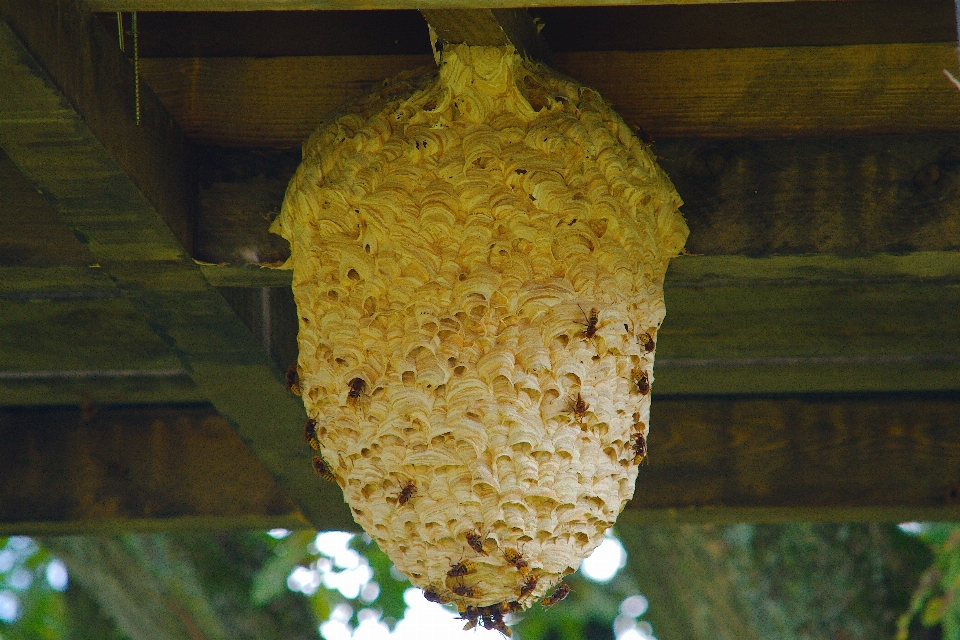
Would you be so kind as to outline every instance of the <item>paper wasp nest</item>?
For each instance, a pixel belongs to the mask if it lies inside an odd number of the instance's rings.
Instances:
[[[664,315],[662,286],[668,261],[682,250],[688,231],[679,211],[680,198],[652,155],[596,92],[516,55],[510,47],[445,47],[439,69],[395,78],[318,129],[304,146],[302,164],[291,182],[273,230],[290,241],[294,292],[299,314],[299,385],[321,457],[315,462],[339,483],[356,519],[407,576],[436,599],[457,603],[461,611],[504,603],[526,608],[549,592],[595,548],[633,494],[638,465],[645,451],[656,334]]]

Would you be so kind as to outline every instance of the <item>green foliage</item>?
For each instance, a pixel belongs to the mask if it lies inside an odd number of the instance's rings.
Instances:
[[[15,619],[8,621],[0,618],[0,640],[59,640],[67,636],[65,622],[65,600],[62,593],[52,588],[46,578],[47,567],[53,559],[47,551],[27,537],[0,538],[0,593],[7,602],[16,600],[19,611]]]
[[[919,537],[929,545],[934,554],[934,561],[920,579],[912,597],[908,611],[898,620],[897,640],[904,640],[925,636],[921,629],[938,629],[945,640],[960,640],[960,524],[948,523],[935,523],[927,525]]]

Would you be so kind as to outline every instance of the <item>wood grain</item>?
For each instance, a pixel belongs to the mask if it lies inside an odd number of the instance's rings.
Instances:
[[[83,410],[64,408],[0,408],[0,507],[0,535],[12,533],[123,533],[139,530],[179,530],[199,526],[269,528],[277,527],[302,528],[309,524],[225,420],[207,405],[188,407],[155,407],[148,409],[90,406]],[[291,428],[289,439],[301,437]]]
[[[832,47],[785,47],[707,50],[561,53],[553,56],[555,68],[600,91],[630,125],[641,125],[654,139],[686,137],[731,138],[767,136],[817,136],[960,131],[960,93],[944,77],[941,70],[957,64],[954,44],[888,44]],[[430,56],[323,56],[319,57],[157,59],[143,60],[143,76],[191,139],[201,143],[227,146],[298,147],[328,113],[383,79],[403,70],[433,64]]]
[[[737,255],[754,257],[814,254],[863,255],[960,250],[960,135],[954,134],[901,135],[721,140],[674,139],[655,142],[654,151],[684,200],[682,209],[691,230],[686,247],[688,253],[711,256]],[[238,265],[282,262],[289,255],[286,242],[268,233],[269,224],[279,211],[284,191],[299,161],[298,151],[247,150],[206,147],[201,149],[201,205],[195,256],[205,262]],[[270,281],[270,273],[259,273],[260,282]]]
[[[704,49],[909,43],[947,43],[957,39],[952,0],[859,0],[838,2],[735,3],[688,5],[656,5],[561,7],[541,7],[529,10],[543,28],[541,34],[553,52]],[[235,57],[431,54],[426,22],[418,10],[332,11],[150,12],[138,14],[140,54],[142,58]],[[116,30],[116,14],[99,15],[107,30]],[[132,46],[132,34],[127,33],[126,42]]]
[[[946,495],[960,480],[960,397],[956,394],[898,394],[679,398],[658,394],[652,408],[648,463],[641,467],[635,495],[620,518],[620,527],[661,522],[765,522],[950,520],[960,517],[960,508]],[[300,527],[306,523],[221,417],[209,406],[121,408],[92,406],[82,411],[59,408],[0,408],[0,466],[13,472],[0,476],[0,534],[60,534],[189,528]],[[290,427],[277,435],[299,447],[302,429]],[[343,509],[340,497],[327,497],[330,510]],[[354,525],[340,521],[335,526],[353,530]]]
[[[900,393],[864,396],[721,398],[672,398],[657,395],[652,406],[649,443],[650,464],[642,467],[635,496],[628,507],[637,521],[676,518],[711,520],[728,508],[760,517],[768,509],[767,521],[779,518],[786,520],[848,518],[855,514],[875,520],[924,518],[938,512],[955,517],[959,510],[945,495],[960,479],[960,437],[957,394],[925,397]]]
[[[235,11],[288,10],[347,10],[439,8],[462,9],[493,8],[520,8],[541,5],[539,1],[498,0],[379,0],[375,3],[371,0],[86,0],[92,11],[112,12],[119,11]],[[595,6],[633,4],[644,5],[671,4],[700,4],[750,2],[791,2],[797,0],[551,0],[548,6]]]
[[[509,44],[513,46],[519,54],[529,59],[547,63],[550,58],[550,52],[531,16],[525,9],[422,9],[421,13],[435,32],[441,49],[444,43],[455,44],[466,44],[476,46],[503,46]]]
[[[193,221],[196,211],[196,175],[188,144],[181,130],[148,87],[141,87],[141,121],[137,124],[135,104],[135,86],[132,64],[119,54],[115,37],[108,36],[78,0],[37,3],[27,0],[0,0],[0,20],[7,20],[32,57],[29,61],[22,58],[8,35],[4,35],[3,53],[0,57],[0,76],[6,86],[0,105],[0,127],[7,152],[21,168],[26,159],[13,154],[18,144],[38,144],[49,130],[56,129],[61,136],[69,133],[72,120],[79,117],[124,172],[135,177],[137,188],[157,211],[181,244],[189,249],[193,240]],[[70,97],[68,104],[52,93],[39,91],[36,80],[22,86],[15,86],[16,78],[24,78],[23,69],[32,65],[44,69],[54,80],[54,86]],[[47,154],[45,163],[90,165],[90,158],[75,154],[78,149],[65,146]]]
[[[45,54],[60,55],[57,65],[33,57],[30,40],[25,44],[6,23],[0,24],[0,60],[4,64],[0,93],[0,124],[4,124],[0,143],[27,178],[44,191],[66,224],[82,238],[91,254],[179,361],[201,393],[226,417],[311,523],[351,522],[347,508],[333,509],[323,500],[339,493],[333,487],[315,489],[309,453],[277,439],[276,434],[306,421],[302,404],[285,390],[281,373],[225,301],[205,280],[152,202],[141,192],[137,174],[130,175],[113,154],[111,145],[102,143],[73,105],[89,94],[60,93],[84,88],[88,67],[120,65],[121,54],[97,21],[75,0],[52,3],[17,3],[10,14],[10,0],[5,0],[5,13],[16,24],[47,24],[48,31],[17,28],[19,32],[59,43]],[[156,115],[145,109],[141,128],[162,137],[170,132],[153,132]],[[122,90],[111,84],[97,87],[95,95]],[[48,75],[44,68],[67,75],[69,81]],[[123,135],[123,126],[113,128],[108,137]],[[146,154],[154,147],[144,143],[136,152]],[[146,162],[151,166],[163,160],[151,156]],[[32,114],[27,126],[13,127],[25,123],[24,113]],[[143,132],[126,142],[134,146]]]

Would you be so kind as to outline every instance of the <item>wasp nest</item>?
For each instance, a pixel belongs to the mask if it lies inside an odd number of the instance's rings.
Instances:
[[[679,253],[689,232],[678,210],[680,198],[647,149],[597,93],[503,48],[458,46],[444,49],[439,70],[396,78],[319,128],[308,141],[273,230],[290,241],[294,292],[299,315],[299,385],[310,420],[307,435],[319,453],[314,465],[341,486],[355,518],[410,579],[438,601],[455,602],[475,624],[479,610],[518,610],[545,596],[595,548],[633,494],[638,465],[645,453],[655,341],[664,313],[662,286],[668,261]]]

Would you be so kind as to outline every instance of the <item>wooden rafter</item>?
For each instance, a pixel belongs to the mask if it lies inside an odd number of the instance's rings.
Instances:
[[[375,4],[369,0],[87,0],[93,11],[219,11],[310,10],[422,9],[426,8],[449,9],[479,9],[520,8],[541,4],[527,0],[378,0]],[[624,2],[624,0],[550,0],[549,6],[597,6],[631,4],[644,5],[683,4],[708,4],[738,2],[791,2],[797,0],[636,0]]]
[[[311,526],[227,422],[208,405],[103,408],[95,405],[82,408],[28,407],[0,409],[0,521],[0,533],[109,533],[134,530],[147,531],[200,528],[302,528]]]
[[[960,517],[957,480],[960,476],[960,439],[956,425],[960,399],[957,394],[898,394],[719,397],[684,397],[657,395],[652,408],[648,463],[641,466],[636,491],[620,523],[705,522],[737,522],[954,520]],[[0,533],[34,533],[57,534],[189,528],[298,527],[308,524],[220,416],[209,406],[180,407],[76,409],[50,408],[0,409],[0,465],[8,472],[0,476]],[[353,523],[338,523],[340,527],[355,531]]]
[[[178,220],[191,220],[187,201],[170,201],[170,193],[190,193],[189,183],[177,184],[176,177],[186,156],[180,131],[149,91],[142,92],[140,124],[134,121],[130,67],[113,41],[79,0],[39,4],[25,0],[5,0],[0,6],[0,41],[0,142],[4,151],[51,203],[122,294],[142,314],[200,391],[230,422],[304,514],[316,526],[342,527],[351,520],[336,487],[316,489],[309,454],[300,446],[301,428],[306,419],[301,402],[286,392],[280,373],[224,299],[208,284],[171,229]],[[177,164],[171,173],[165,162]]]
[[[746,136],[814,136],[959,131],[960,92],[943,77],[942,70],[956,64],[956,45],[946,43],[669,51],[578,52],[552,55],[555,68],[598,90],[632,126],[641,125],[654,139],[688,137],[735,138]],[[321,117],[383,79],[401,71],[434,64],[430,55],[368,56],[245,58],[171,58],[143,60],[143,76],[191,138],[202,143],[230,146],[297,147],[312,132]]]

